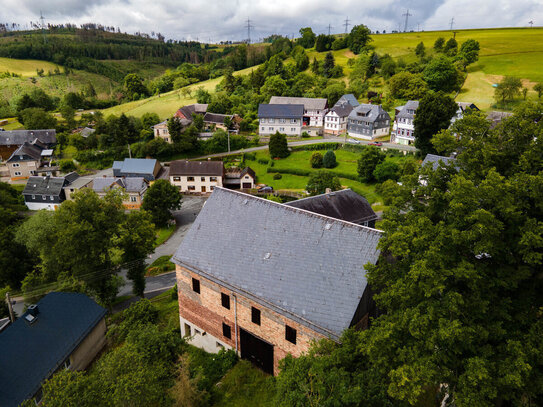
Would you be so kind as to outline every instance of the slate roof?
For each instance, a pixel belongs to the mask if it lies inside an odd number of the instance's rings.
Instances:
[[[427,154],[423,161],[421,165],[424,166],[427,164],[431,163],[432,166],[435,171],[440,165],[441,162],[443,165],[447,165],[451,163],[455,163],[456,161],[454,158],[450,157],[441,156],[432,154]]]
[[[374,122],[379,120],[379,115],[384,114],[388,120],[390,118],[387,112],[383,109],[381,105],[365,104],[360,104],[359,106],[353,109],[349,115],[349,119],[356,120],[361,120],[369,122]],[[363,116],[359,115],[359,113],[365,114]]]
[[[13,158],[14,159],[19,156],[27,156],[34,160],[40,160],[42,155],[43,149],[37,145],[35,145],[25,142],[15,150],[7,161],[7,162],[11,162]]]
[[[351,104],[344,100],[345,101],[338,101],[330,110],[330,112],[334,112],[341,118],[349,116],[349,115],[353,109],[353,107]]]
[[[297,119],[301,119],[304,113],[304,106],[301,104],[260,104],[258,110],[258,118],[274,118]]]
[[[324,335],[336,340],[350,324],[367,284],[364,265],[377,262],[379,251],[376,247],[383,232],[313,213],[239,192],[216,187],[173,257],[173,262],[180,265]]]
[[[115,169],[119,169],[121,173],[126,174],[150,174],[154,175],[154,172],[157,161],[156,159],[127,158],[123,162],[115,161],[113,167]]]
[[[46,129],[44,130],[22,130],[0,131],[0,145],[21,145],[25,142],[33,142],[36,138],[43,143],[50,145],[56,143],[56,129]]]
[[[43,381],[58,368],[106,314],[106,310],[84,294],[76,293],[54,292],[48,294],[37,304],[39,312],[36,320],[31,324],[25,319],[27,312],[6,329],[0,333],[0,401],[1,407],[16,407],[24,400],[33,396],[39,389]]]
[[[327,98],[316,98],[294,97],[272,96],[270,100],[270,104],[291,104],[296,105],[300,104],[304,106],[305,110],[322,110],[326,109],[327,105]]]
[[[202,176],[206,175],[213,176],[222,176],[224,167],[222,161],[195,161],[181,160],[177,160],[170,163],[170,170],[169,172],[170,176]]]
[[[112,188],[115,183],[127,191],[125,192],[137,192],[139,193],[145,190],[147,186],[147,183],[143,177],[129,177],[125,178],[115,177],[105,177],[94,179],[93,186],[93,190],[98,193],[101,192],[107,192]]]
[[[256,174],[250,167],[246,167],[242,169],[235,167],[230,167],[232,168],[227,169],[225,173],[225,178],[228,179],[235,179],[239,181],[242,177],[248,174],[254,179],[256,179]]]
[[[408,110],[412,110],[416,111],[417,110],[419,105],[419,101],[415,101],[409,100],[403,107],[400,112],[397,116],[397,118],[404,118],[413,119],[415,114],[409,113],[408,114]]]
[[[92,128],[86,127],[80,131],[80,135],[85,138],[86,138],[93,134],[96,130]]]
[[[360,104],[356,98],[353,94],[345,94],[337,101],[340,102],[344,101],[348,103],[353,107],[357,107]]]
[[[346,189],[297,200],[286,203],[286,205],[306,210],[315,213],[358,224],[375,220],[378,218],[368,201],[364,198],[350,189]]]
[[[28,180],[23,191],[23,195],[51,195],[56,196],[60,195],[62,189],[65,185],[66,181],[64,177],[36,176],[31,176]]]
[[[192,105],[187,105],[182,107],[176,112],[175,116],[180,117],[181,115],[183,116],[188,120],[192,121],[192,115],[193,113],[202,114],[202,115],[206,113],[207,112],[208,104],[190,104]]]
[[[70,172],[64,177],[67,185],[69,185],[73,184],[73,182],[80,178],[79,174],[76,172]]]
[[[209,113],[209,112],[204,115],[204,122],[208,123],[223,124],[224,124],[224,121],[227,117],[231,119],[233,118],[233,115],[220,114],[214,113]]]

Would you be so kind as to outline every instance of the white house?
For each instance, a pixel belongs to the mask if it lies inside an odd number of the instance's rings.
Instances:
[[[413,144],[415,140],[414,133],[414,118],[419,105],[419,101],[412,101],[410,100],[403,106],[397,108],[398,113],[396,115],[391,136],[391,142],[399,144],[408,145]]]
[[[381,105],[361,104],[352,110],[347,119],[347,130],[349,135],[356,138],[371,140],[388,135],[390,131],[390,115],[383,109]]]
[[[278,132],[290,136],[300,136],[302,132],[302,125],[304,106],[300,104],[260,104],[258,109],[259,127],[259,135],[269,136]]]
[[[177,186],[182,193],[195,193],[206,194],[212,192],[216,186],[223,186],[224,172],[224,166],[222,161],[198,161],[179,160],[171,162],[169,175],[171,184]]]
[[[326,134],[339,135],[347,132],[347,119],[352,110],[360,104],[352,94],[347,94],[342,96],[330,110],[325,114],[324,131]]]
[[[287,104],[294,105],[303,105],[303,119],[302,123],[303,131],[307,132],[311,135],[317,136],[321,133],[324,125],[324,118],[328,110],[328,106],[327,99],[323,98],[286,97],[280,96],[272,96],[270,100],[270,105],[283,105]]]

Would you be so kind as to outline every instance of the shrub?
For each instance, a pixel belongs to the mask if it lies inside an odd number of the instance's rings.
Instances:
[[[267,158],[260,158],[256,161],[261,164],[266,165],[270,162],[269,161]]]
[[[256,153],[244,153],[244,157],[243,155],[244,160],[254,161],[256,157]]]
[[[373,146],[369,146],[364,148],[358,160],[358,174],[363,181],[369,182],[374,180],[374,175],[373,173],[377,165],[383,162],[386,156],[378,148]]]
[[[388,180],[392,180],[396,181],[399,177],[399,166],[395,163],[391,161],[384,161],[376,166],[374,172],[373,170],[373,175],[375,179],[379,182],[383,182]]]
[[[63,159],[59,161],[59,167],[61,171],[65,173],[68,172],[75,171],[76,169],[75,163],[74,163],[72,159]]]
[[[285,158],[289,156],[290,152],[288,148],[288,143],[285,135],[278,132],[274,133],[276,134],[271,135],[269,142],[269,153],[271,158]]]
[[[308,133],[304,131],[301,135],[303,139],[304,138],[308,138],[310,137],[309,133]]]
[[[323,158],[323,166],[326,168],[333,168],[337,166],[337,162],[335,154],[332,150],[328,150],[325,154]]]
[[[323,155],[319,152],[314,152],[311,157],[310,159],[310,163],[312,168],[322,168],[323,164]]]
[[[276,180],[278,180],[282,178],[282,175],[280,173],[276,173],[273,175],[273,179]]]
[[[316,195],[325,193],[328,188],[334,191],[341,189],[341,185],[338,178],[332,173],[324,170],[320,170],[311,174],[306,187],[307,191],[312,195]]]

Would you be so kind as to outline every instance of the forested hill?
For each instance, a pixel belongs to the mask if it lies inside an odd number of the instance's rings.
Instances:
[[[79,28],[73,27],[51,27],[45,30],[17,31],[0,32],[0,57],[49,61],[58,65],[104,75],[116,81],[121,81],[126,74],[121,68],[103,62],[114,60],[129,60],[145,63],[159,64],[168,67],[175,67],[185,62],[194,63],[205,63],[221,57],[224,53],[228,53],[228,49],[214,50],[205,45],[195,42],[164,41],[163,37],[158,33],[156,39],[144,34],[132,35],[90,27]]]

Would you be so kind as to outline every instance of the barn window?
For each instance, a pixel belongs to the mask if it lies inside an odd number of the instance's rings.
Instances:
[[[223,336],[229,339],[231,339],[231,328],[228,324],[222,323],[222,326]]]
[[[254,307],[251,307],[252,321],[254,323],[258,325],[262,324],[261,323],[261,314],[260,310]]]
[[[200,292],[200,281],[198,279],[192,278],[192,287],[193,291],[199,294]]]
[[[227,309],[230,309],[230,299],[229,295],[225,294],[226,293],[221,293],[221,302],[223,307]]]
[[[290,342],[294,344],[296,344],[296,337],[297,333],[296,329],[293,328],[287,325],[285,327],[285,339]]]

